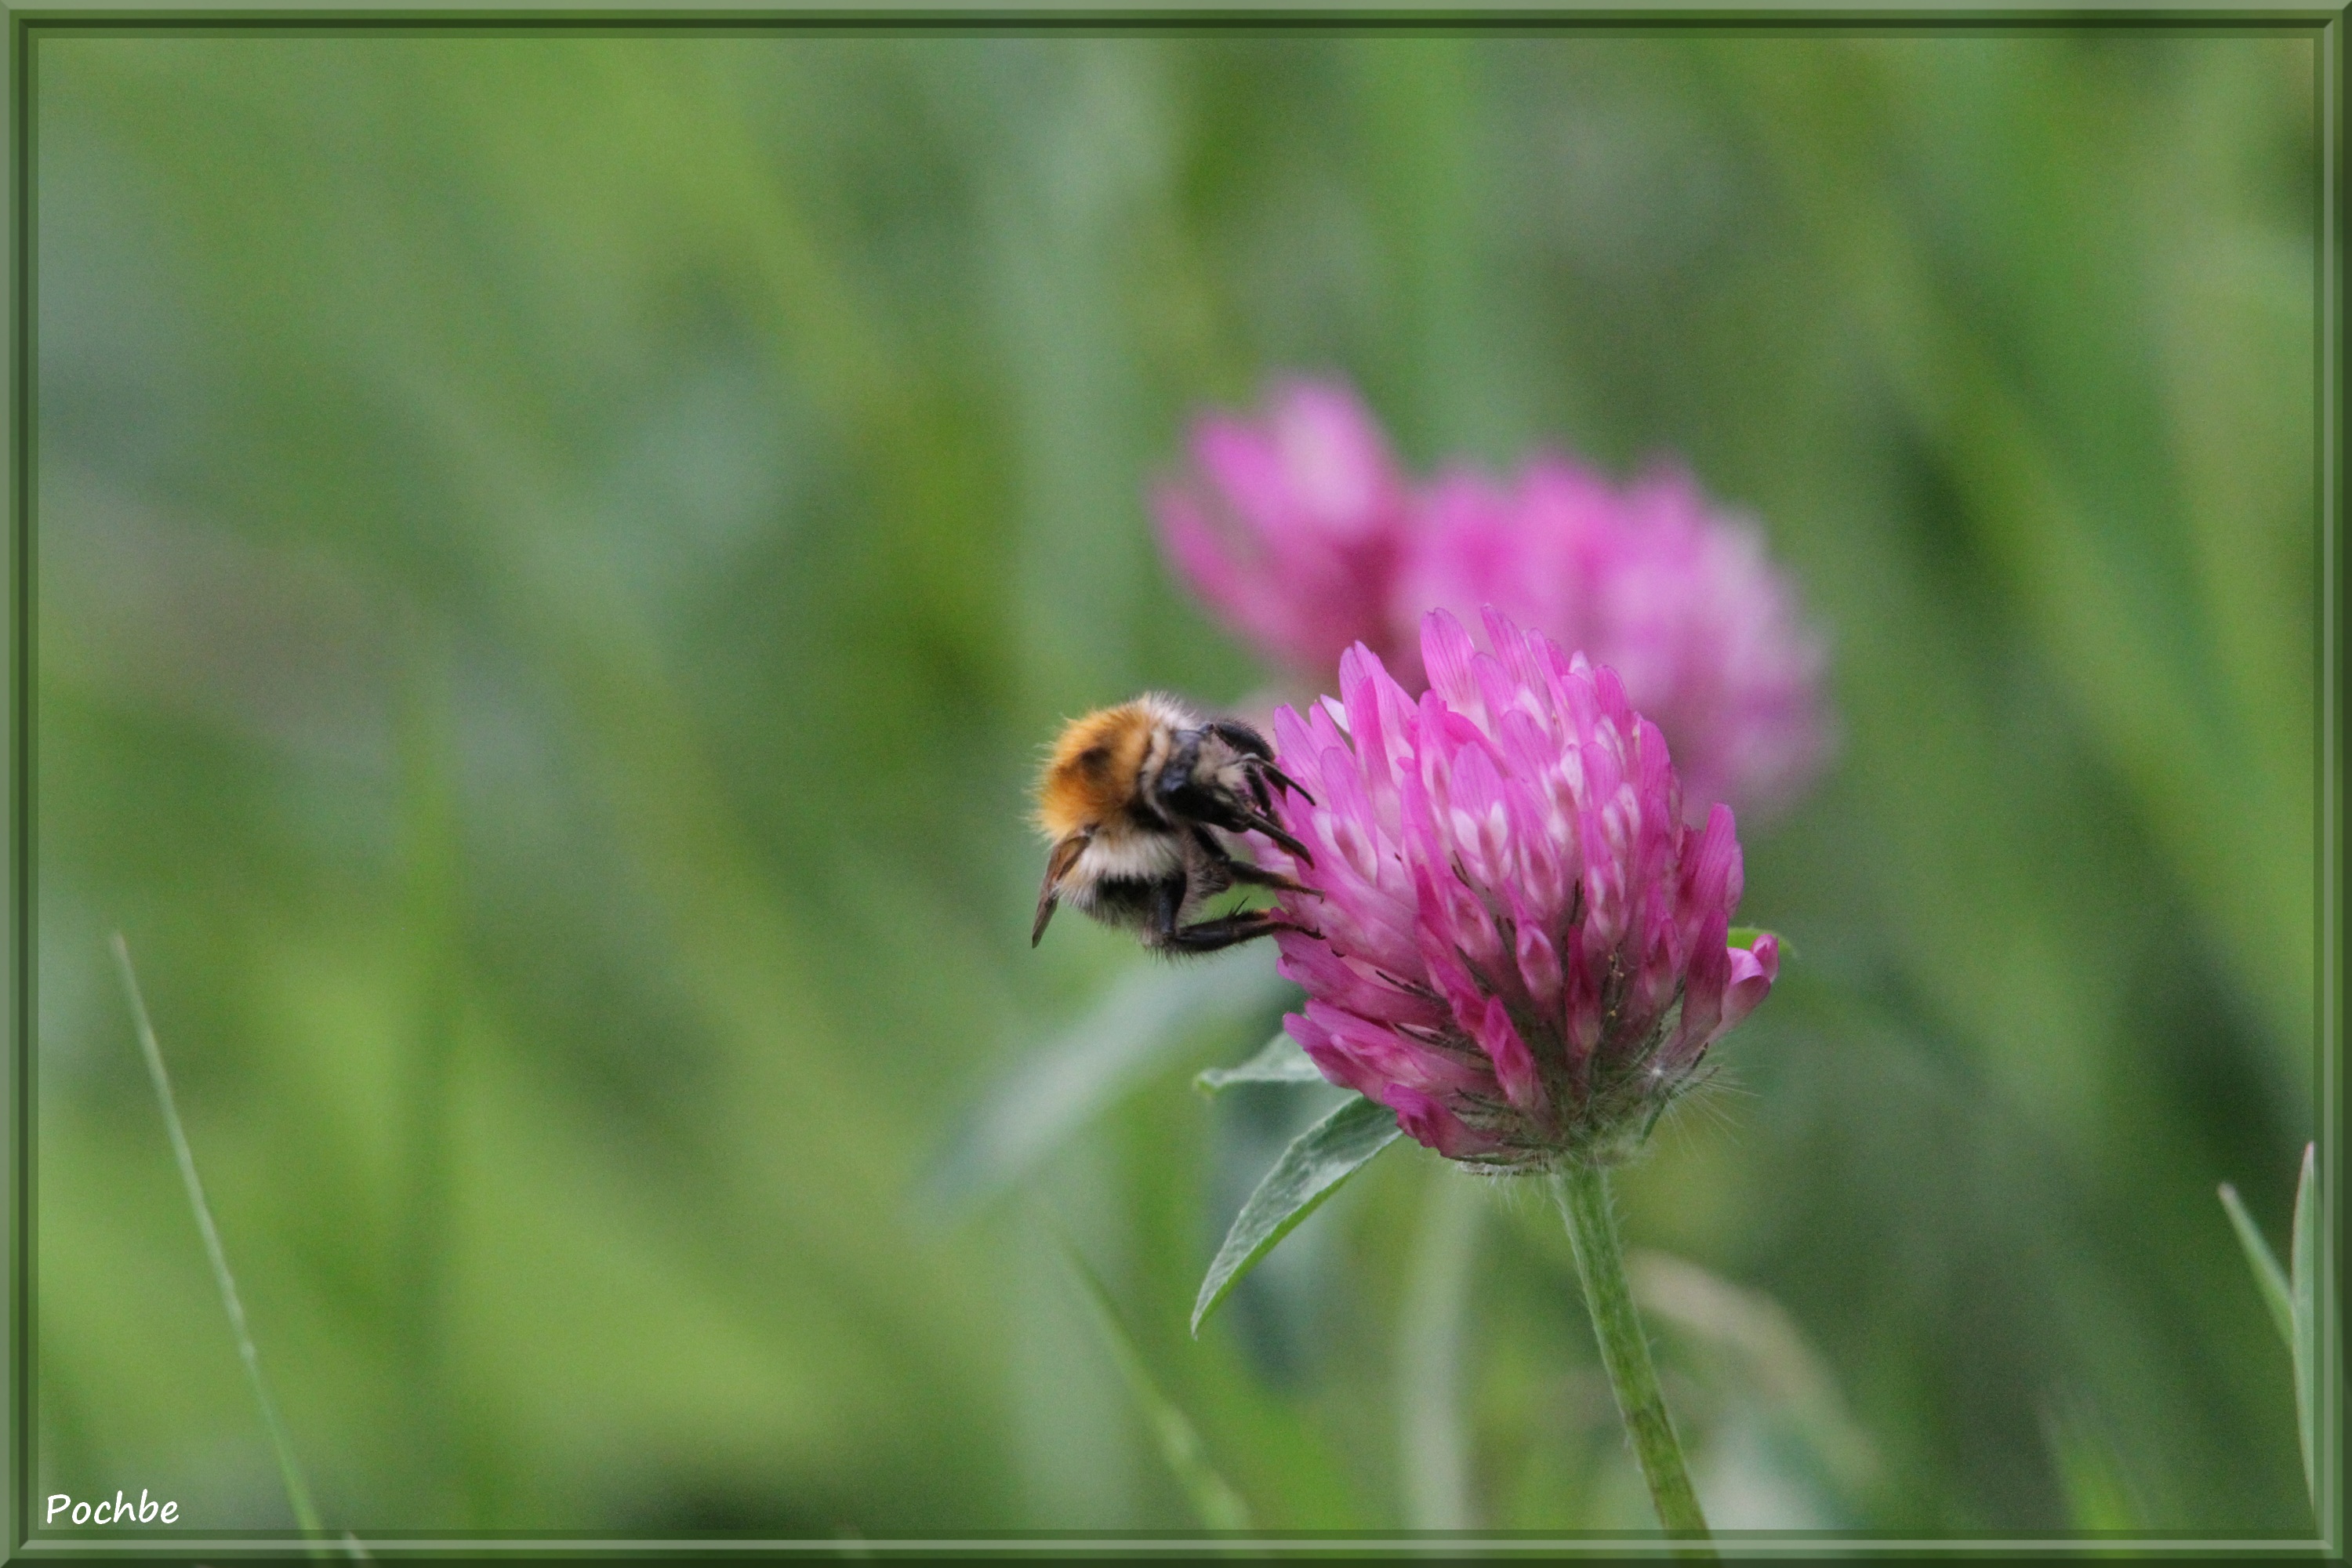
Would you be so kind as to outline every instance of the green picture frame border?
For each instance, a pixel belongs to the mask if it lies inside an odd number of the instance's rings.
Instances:
[[[1721,1532],[1725,1554],[1755,1557],[1987,1555],[2284,1556],[2344,1560],[2343,1163],[2343,909],[2344,282],[2346,5],[2178,3],[1889,6],[1879,0],[1796,6],[1685,0],[1580,5],[1538,0],[1368,5],[1361,0],[1256,5],[1035,0],[1011,6],[977,0],[877,0],[859,5],[699,0],[669,7],[558,0],[492,7],[425,0],[403,5],[48,0],[39,5],[0,5],[5,40],[7,213],[6,405],[7,1018],[5,1192],[8,1240],[5,1537],[0,1560],[285,1559],[314,1552],[299,1535],[36,1538],[35,1314],[36,1116],[36,534],[34,112],[37,46],[43,36],[108,29],[163,36],[240,30],[318,35],[760,33],[1158,33],[1226,30],[1508,36],[1561,31],[1903,34],[2144,29],[2205,34],[2300,34],[2315,37],[2320,155],[2315,291],[2317,632],[2315,1074],[2322,1245],[2318,1535],[2234,1541],[2188,1535],[1905,1538],[1854,1533]],[[1210,1548],[1288,1556],[1358,1553],[1423,1555],[1452,1544],[1496,1556],[1671,1557],[1677,1545],[1654,1534],[1262,1533],[1241,1537],[1042,1531],[904,1540],[614,1539],[585,1533],[368,1537],[371,1552],[405,1556],[859,1554],[1175,1554]]]

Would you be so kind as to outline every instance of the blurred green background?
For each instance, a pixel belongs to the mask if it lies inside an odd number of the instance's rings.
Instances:
[[[2212,1192],[2230,1179],[2282,1244],[2298,1148],[2314,1131],[2316,47],[2297,36],[637,36],[48,31],[34,43],[37,294],[37,1480],[42,1494],[148,1488],[211,1531],[291,1522],[139,1060],[105,938],[127,934],[293,1442],[332,1529],[889,1535],[1194,1523],[1052,1237],[1058,1227],[1102,1274],[1149,1367],[1263,1527],[1581,1529],[1646,1522],[1549,1203],[1395,1150],[1290,1240],[1196,1345],[1183,1319],[1223,1226],[1318,1093],[1192,1094],[1190,1073],[1259,1043],[1283,1006],[1266,951],[1171,976],[1079,920],[1024,942],[1042,859],[1023,819],[1036,750],[1063,716],[1152,684],[1233,703],[1265,679],[1160,566],[1141,500],[1202,404],[1244,405],[1289,368],[1352,377],[1417,468],[1566,445],[1620,472],[1669,451],[1763,525],[1832,642],[1837,761],[1794,815],[1748,826],[1747,918],[1792,941],[1783,984],[1621,1187],[1675,1405],[1717,1524],[1945,1533],[2086,1527],[2307,1534],[2288,1367]]]

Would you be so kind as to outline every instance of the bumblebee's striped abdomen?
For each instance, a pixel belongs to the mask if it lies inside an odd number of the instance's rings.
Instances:
[[[1093,918],[1113,925],[1134,928],[1148,925],[1165,880],[1122,878],[1100,878],[1087,890],[1085,910]]]

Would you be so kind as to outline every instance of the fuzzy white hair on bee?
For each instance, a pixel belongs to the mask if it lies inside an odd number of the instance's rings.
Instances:
[[[1096,710],[1069,722],[1052,747],[1037,784],[1035,822],[1052,845],[1033,927],[1033,947],[1062,901],[1108,925],[1134,930],[1146,946],[1166,952],[1208,952],[1283,929],[1303,929],[1276,910],[1244,910],[1206,921],[1192,920],[1200,904],[1239,883],[1297,891],[1308,890],[1288,877],[1238,857],[1223,835],[1260,832],[1309,866],[1312,855],[1275,818],[1276,788],[1310,798],[1275,765],[1271,748],[1254,728],[1237,721],[1202,718],[1175,698],[1148,692],[1129,702]]]

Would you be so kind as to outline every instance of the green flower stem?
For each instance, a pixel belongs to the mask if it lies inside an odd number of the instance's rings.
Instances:
[[[1660,1391],[1646,1337],[1628,1289],[1606,1171],[1599,1167],[1576,1166],[1553,1177],[1553,1188],[1570,1237],[1581,1285],[1615,1398],[1662,1525],[1670,1536],[1706,1539],[1709,1534]]]

